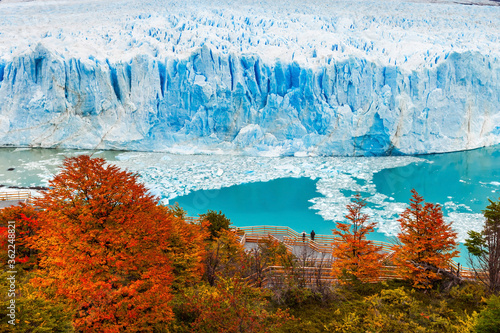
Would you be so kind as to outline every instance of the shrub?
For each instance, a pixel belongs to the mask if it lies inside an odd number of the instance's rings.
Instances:
[[[500,333],[500,296],[492,295],[486,302],[486,306],[479,314],[474,330],[477,333]]]

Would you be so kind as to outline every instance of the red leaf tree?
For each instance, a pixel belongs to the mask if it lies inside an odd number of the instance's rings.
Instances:
[[[332,266],[332,275],[344,282],[369,282],[377,279],[380,275],[383,255],[380,253],[381,247],[377,246],[371,241],[366,239],[366,236],[373,231],[376,224],[373,222],[368,222],[369,216],[360,211],[367,205],[358,193],[353,202],[347,205],[348,213],[345,217],[349,223],[336,222],[337,230],[333,230],[333,234],[339,238],[334,241],[332,255],[334,259]]]
[[[42,210],[38,217],[40,228],[33,240],[40,254],[40,275],[32,282],[39,287],[44,297],[60,299],[66,302],[74,313],[73,323],[76,330],[84,332],[106,332],[151,331],[169,321],[174,316],[168,303],[171,298],[170,287],[173,279],[169,249],[169,235],[172,229],[173,215],[158,205],[157,199],[148,194],[144,186],[137,181],[137,175],[124,171],[113,165],[107,165],[104,159],[82,155],[66,159],[60,172],[49,184],[50,188],[36,203]]]
[[[400,215],[401,231],[397,236],[400,244],[395,247],[395,262],[398,266],[399,274],[404,278],[411,280],[414,286],[420,288],[431,288],[434,281],[442,279],[442,272],[446,272],[449,267],[450,260],[458,255],[456,238],[457,234],[453,232],[450,224],[444,222],[440,204],[425,203],[423,198],[413,189],[409,207]]]
[[[0,210],[0,252],[2,259],[2,264],[6,263],[15,265],[20,264],[23,269],[32,269],[33,265],[36,265],[37,258],[36,253],[29,244],[29,238],[35,235],[38,228],[38,223],[36,219],[37,212],[33,206],[22,204],[18,206],[11,206]],[[7,226],[10,221],[14,221],[15,229],[15,241],[8,241],[8,233]],[[15,248],[15,260],[11,259],[7,257],[7,250],[10,243],[11,248]]]

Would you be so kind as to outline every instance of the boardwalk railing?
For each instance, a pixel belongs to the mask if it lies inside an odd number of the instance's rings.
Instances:
[[[326,246],[330,246],[335,239],[333,236],[323,235],[316,235],[314,242],[308,237],[304,238],[299,233],[292,229],[288,227],[282,226],[251,226],[249,227],[237,227],[236,229],[239,234],[247,234],[247,240],[250,239],[266,237],[268,235],[272,235],[276,237],[281,237],[284,239],[284,243],[292,246],[297,245],[304,245],[306,240],[311,248],[326,249]]]
[[[199,218],[195,217],[188,216],[184,217],[184,219],[185,221],[193,224],[197,224],[199,222]]]
[[[243,234],[240,239],[240,244],[244,246],[246,243],[246,234]]]
[[[329,268],[325,266],[321,267],[302,267],[296,268],[293,272],[290,268],[286,268],[282,266],[270,266],[265,269],[263,273],[265,277],[261,284],[265,286],[278,285],[285,283],[287,277],[294,275],[300,279],[301,279],[304,284],[309,286],[316,285],[319,283],[328,283],[330,284],[338,282],[337,278],[333,277]],[[381,275],[377,278],[374,279],[370,282],[376,282],[393,279],[398,279],[399,277],[396,272],[396,266],[383,266]]]
[[[453,261],[452,260],[449,264],[450,266],[450,270],[460,276],[464,278],[470,279],[474,279],[476,278],[476,274],[473,269],[466,267],[464,267],[460,265]]]
[[[247,242],[251,242],[261,240],[271,234],[274,238],[279,237],[283,239],[282,243],[287,247],[290,252],[293,246],[307,246],[315,251],[319,253],[332,253],[332,243],[340,239],[331,235],[315,235],[314,240],[310,239],[309,234],[305,238],[300,234],[291,228],[284,226],[250,226],[248,227],[240,227],[236,228],[239,235],[245,238]],[[472,279],[476,279],[476,273],[470,268],[461,266],[453,261],[449,262],[450,271],[463,278]],[[371,241],[376,245],[381,246],[381,252],[385,253],[384,262],[391,263],[394,255],[394,245],[389,243],[378,241]],[[396,272],[396,266],[386,264],[383,268],[383,273],[379,280],[399,278]],[[275,273],[280,272],[285,268],[277,266],[269,268]],[[325,280],[333,280],[329,277],[325,276],[320,277]],[[317,269],[314,267],[308,267],[312,270]],[[324,274],[330,274],[325,272]]]
[[[28,191],[13,191],[11,192],[0,192],[0,201],[9,201],[20,200],[18,201],[25,200],[29,200],[31,197],[31,193]]]
[[[247,234],[248,238],[250,234],[255,237],[262,237],[262,235],[272,234],[272,235],[284,237],[284,242],[293,245],[303,245],[307,240],[307,242],[311,248],[317,248],[321,250],[317,252],[324,252],[328,249],[331,252],[331,244],[334,242],[339,240],[339,238],[332,235],[323,235],[319,234],[315,235],[314,240],[311,240],[309,234],[305,238],[300,234],[291,228],[284,226],[251,226],[247,227],[237,227],[237,231],[241,234]],[[391,253],[393,250],[393,244],[379,241],[372,241],[373,244],[380,246],[382,252]]]
[[[290,237],[284,236],[283,239],[283,243],[290,246],[300,246],[305,245],[312,249],[313,250],[320,253],[331,253],[331,245],[320,243],[317,242],[309,239],[304,240],[302,237]]]

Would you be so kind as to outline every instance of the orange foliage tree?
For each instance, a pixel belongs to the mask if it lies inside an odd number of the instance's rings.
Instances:
[[[450,260],[458,255],[456,238],[457,234],[453,232],[450,224],[444,222],[440,204],[425,203],[423,198],[413,189],[409,207],[400,215],[401,231],[398,235],[399,244],[395,248],[395,253],[394,260],[398,267],[399,274],[404,278],[411,280],[414,286],[420,288],[431,288],[434,281],[440,280],[448,268]]]
[[[368,222],[368,214],[364,214],[360,211],[367,205],[358,193],[351,204],[347,204],[348,213],[345,217],[349,223],[336,222],[337,230],[333,230],[333,234],[338,237],[333,243],[333,247],[332,256],[334,260],[332,264],[332,275],[344,282],[367,282],[375,280],[380,276],[383,255],[380,253],[381,248],[365,238],[369,233],[373,231],[376,224],[373,222]]]
[[[165,210],[167,214],[173,214],[172,225],[171,231],[168,235],[168,252],[173,270],[172,270],[174,277],[172,284],[172,290],[177,291],[189,286],[199,283],[204,273],[206,253],[205,249],[206,241],[209,237],[210,233],[208,227],[204,221],[200,221],[200,223],[187,222],[185,219],[185,212],[179,213],[181,209],[177,206],[164,207],[160,207]]]
[[[74,314],[73,325],[78,332],[148,332],[162,326],[174,316],[168,303],[171,299],[172,268],[169,251],[171,247],[170,238],[174,216],[158,205],[157,199],[148,194],[144,186],[137,181],[138,176],[112,165],[107,165],[104,159],[82,155],[66,159],[60,172],[49,183],[50,187],[35,204],[43,209],[39,214],[38,219],[40,228],[32,240],[35,247],[39,252],[41,270],[32,283],[40,288],[41,295],[48,299],[53,298],[65,301]]]

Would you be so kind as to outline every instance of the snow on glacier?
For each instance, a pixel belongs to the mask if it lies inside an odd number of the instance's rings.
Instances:
[[[485,6],[466,6],[443,0],[438,3],[391,1],[356,1],[322,0],[312,2],[290,1],[284,5],[277,1],[199,1],[64,0],[20,2],[0,1],[0,145],[12,146],[139,150],[184,153],[233,153],[264,156],[365,155],[409,154],[463,150],[500,143],[500,6],[486,6],[495,2],[485,0],[471,1]]]

